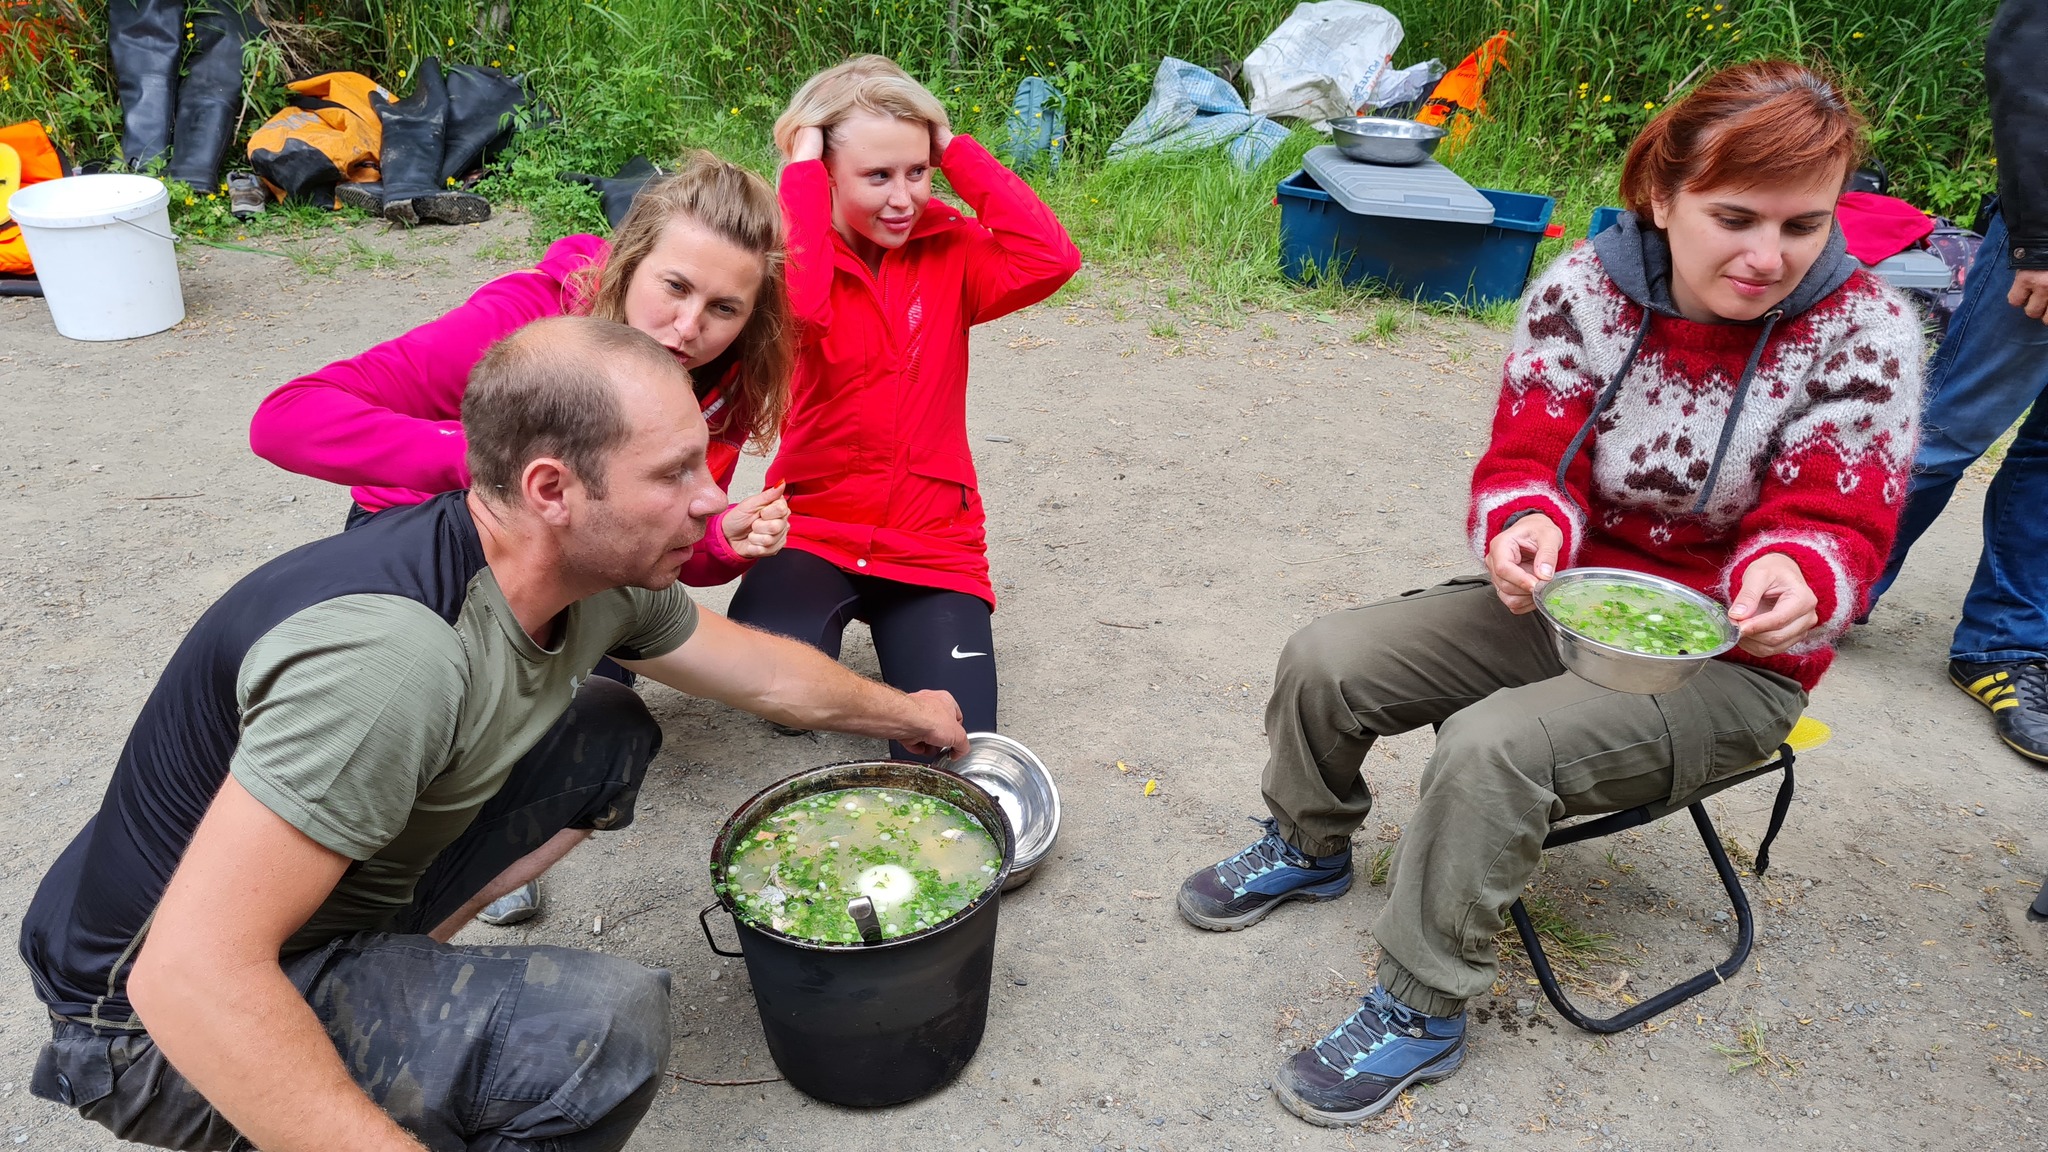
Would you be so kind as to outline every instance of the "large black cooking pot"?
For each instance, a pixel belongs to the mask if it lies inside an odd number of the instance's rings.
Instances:
[[[834,789],[877,787],[928,794],[951,802],[976,818],[1002,848],[1002,868],[985,892],[957,914],[922,931],[872,944],[834,944],[801,939],[740,918],[729,892],[700,913],[700,922],[715,953],[744,957],[771,1055],[790,1084],[821,1101],[857,1107],[885,1106],[920,1098],[952,1081],[977,1050],[986,1022],[1001,889],[1015,851],[1015,837],[1001,806],[969,781],[944,770],[898,761],[866,761],[820,767],[785,779],[756,794],[726,821],[709,856],[714,885],[723,880],[730,852],[774,812],[803,797]],[[707,917],[721,906],[734,918],[741,951],[725,951],[712,936]]]

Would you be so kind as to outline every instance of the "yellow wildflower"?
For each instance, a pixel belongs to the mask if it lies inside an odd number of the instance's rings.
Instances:
[[[446,46],[452,48],[454,45],[454,40],[451,36],[446,39]]]
[[[1612,95],[1602,95],[1601,100],[1602,103],[1609,103],[1612,99]]]
[[[1860,39],[1864,38],[1864,33],[1860,31],[1852,33],[1852,39]]]

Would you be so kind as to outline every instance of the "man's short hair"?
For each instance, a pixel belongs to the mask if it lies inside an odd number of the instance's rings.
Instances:
[[[560,458],[596,498],[605,498],[609,457],[632,433],[615,382],[624,373],[642,371],[673,374],[688,388],[689,374],[670,351],[646,334],[628,326],[587,317],[561,316],[531,322],[493,345],[471,372],[461,406],[461,421],[467,440],[467,461],[473,489],[492,499],[510,499],[528,462],[544,457]]]

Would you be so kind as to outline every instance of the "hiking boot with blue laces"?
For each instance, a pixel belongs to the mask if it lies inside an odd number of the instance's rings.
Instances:
[[[1275,819],[1256,820],[1266,831],[1258,841],[1233,856],[1188,878],[1179,889],[1178,906],[1183,917],[1195,926],[1214,931],[1235,931],[1256,923],[1284,901],[1299,899],[1315,901],[1330,900],[1347,892],[1353,880],[1350,847],[1337,854],[1314,858],[1293,847],[1279,836]]]
[[[1350,1018],[1312,1047],[1296,1054],[1283,1064],[1274,1080],[1274,1090],[1282,1105],[1302,1119],[1328,1128],[1356,1123],[1382,1111],[1414,1084],[1446,1078],[1461,1065],[1465,1050],[1465,1013],[1447,1017],[1428,1016],[1403,1004],[1377,984]]]

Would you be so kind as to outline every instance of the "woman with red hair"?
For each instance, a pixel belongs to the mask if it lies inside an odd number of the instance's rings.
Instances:
[[[1536,867],[1553,821],[1687,796],[1768,757],[1790,731],[1882,566],[1896,527],[1914,448],[1922,363],[1918,316],[1846,254],[1833,207],[1858,157],[1862,121],[1825,79],[1790,62],[1758,62],[1721,71],[1654,119],[1629,150],[1621,180],[1626,212],[1617,225],[1554,263],[1524,295],[1489,445],[1473,475],[1468,529],[1488,572],[1316,620],[1286,644],[1267,711],[1266,834],[1242,852],[1187,879],[1179,895],[1183,917],[1207,930],[1243,929],[1289,899],[1331,900],[1351,886],[1350,838],[1372,807],[1360,766],[1375,738],[1436,724],[1438,740],[1391,863],[1387,904],[1372,928],[1381,949],[1376,985],[1345,1023],[1283,1065],[1273,1083],[1283,1105],[1316,1124],[1350,1124],[1383,1109],[1414,1083],[1448,1076],[1464,1059],[1464,1005],[1495,981],[1495,933]],[[1545,581],[1570,566],[1619,567],[1675,580],[1725,603],[1742,641],[1679,689],[1658,696],[1609,691],[1566,672],[1532,608]]]

